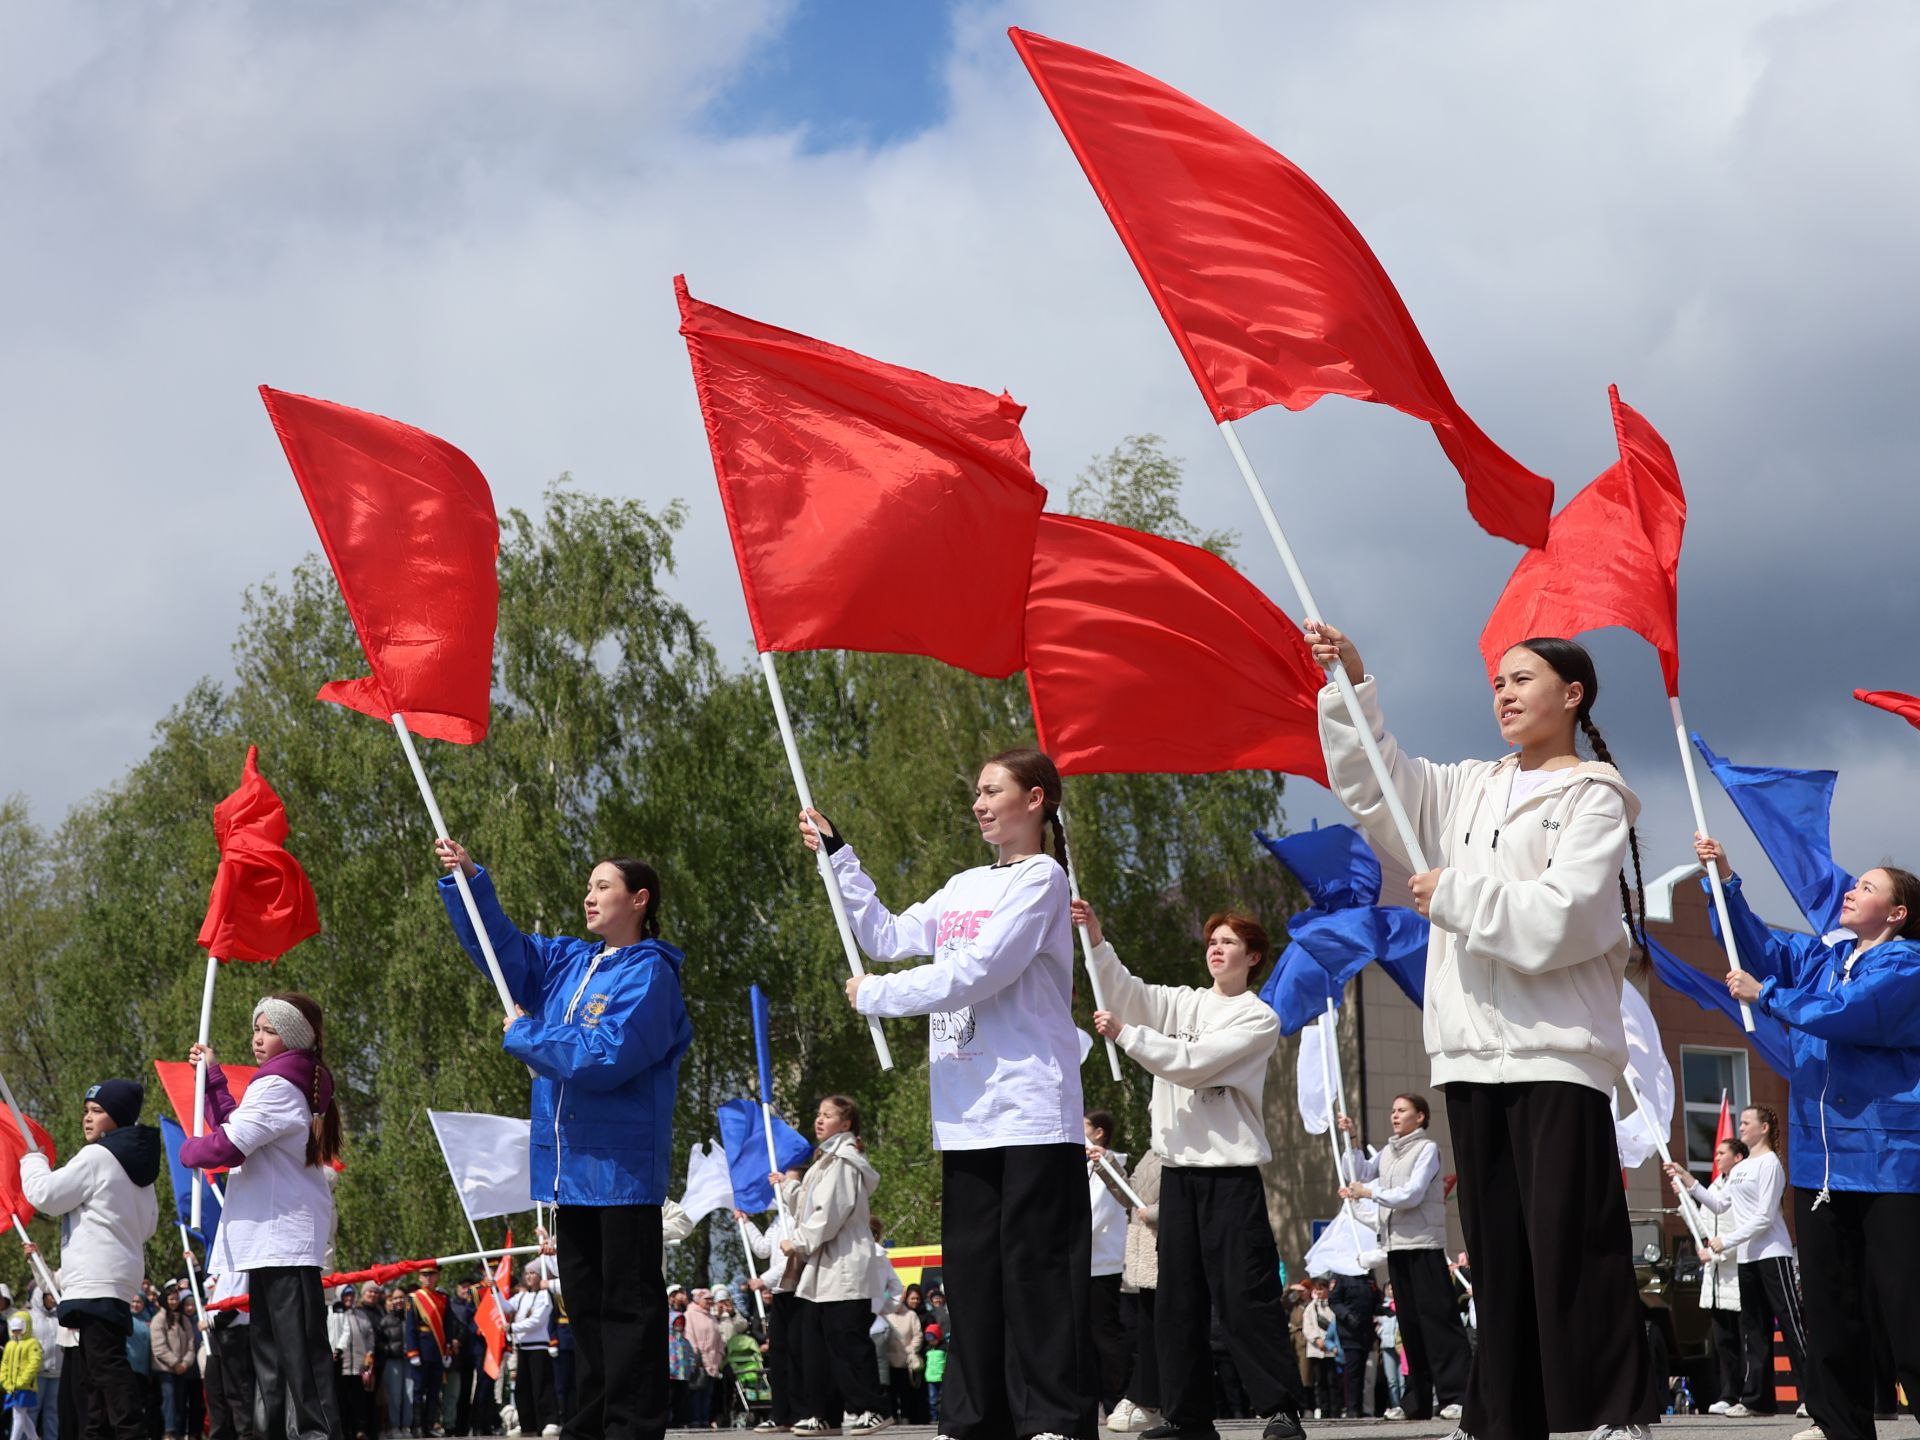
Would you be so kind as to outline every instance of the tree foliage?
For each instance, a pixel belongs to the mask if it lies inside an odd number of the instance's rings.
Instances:
[[[313,700],[321,684],[365,669],[333,577],[318,557],[247,593],[231,684],[196,683],[158,725],[149,755],[45,834],[16,799],[0,805],[0,995],[25,1022],[0,1038],[0,1064],[65,1152],[79,1141],[79,1095],[90,1082],[118,1073],[149,1082],[149,1121],[162,1105],[150,1062],[184,1056],[194,1036],[204,959],[194,943],[217,859],[210,810],[236,783],[248,743],[289,809],[292,849],[316,885],[324,930],[273,966],[228,965],[217,981],[214,1047],[242,1058],[250,1008],[268,990],[302,989],[321,1001],[348,1131],[346,1166],[337,1186],[342,1263],[466,1249],[462,1216],[425,1116],[428,1107],[525,1114],[527,1074],[500,1050],[497,999],[455,942],[443,912],[426,816],[393,734],[370,718]],[[890,1022],[896,1071],[880,1073],[863,1022],[843,1001],[844,958],[817,875],[798,839],[793,789],[757,664],[726,667],[673,591],[673,541],[685,511],[584,494],[561,477],[537,517],[513,510],[503,520],[493,725],[478,747],[420,742],[450,825],[494,875],[505,909],[523,928],[577,933],[585,875],[598,857],[639,853],[662,873],[664,934],[687,952],[685,987],[697,1040],[684,1065],[675,1133],[677,1175],[689,1144],[714,1135],[713,1106],[754,1087],[748,985],[758,980],[772,995],[779,1106],[796,1120],[830,1089],[861,1098],[883,1184],[877,1207],[894,1235],[913,1242],[938,1234],[939,1170],[930,1143],[924,1022]],[[982,758],[1034,734],[1023,680],[986,680],[914,657],[822,652],[778,659],[817,800],[853,840],[887,903],[904,907],[981,857],[970,792]],[[1248,833],[1278,820],[1280,776],[1077,776],[1066,787],[1076,869],[1129,963],[1151,980],[1198,980],[1201,918],[1228,902],[1278,915],[1289,897]],[[1087,514],[1194,539],[1178,511],[1178,470],[1152,437],[1136,437],[1093,466],[1072,493]],[[1130,1133],[1144,1135],[1147,1079],[1134,1068],[1116,1085],[1098,1052],[1083,1069],[1089,1103],[1113,1107]],[[156,1274],[177,1269],[175,1231],[164,1226],[149,1255]],[[1091,999],[1081,994],[1076,1017],[1090,1031]],[[678,1263],[699,1269],[705,1253],[696,1245]]]

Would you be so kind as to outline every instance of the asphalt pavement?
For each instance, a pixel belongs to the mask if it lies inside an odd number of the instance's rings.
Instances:
[[[1666,1416],[1655,1430],[1655,1440],[1786,1440],[1812,1422],[1790,1416],[1731,1419],[1708,1416]],[[1399,1422],[1373,1419],[1306,1421],[1308,1440],[1443,1440],[1455,1429],[1451,1421]],[[1910,1417],[1878,1422],[1879,1440],[1920,1440],[1920,1424]],[[1257,1440],[1263,1427],[1256,1421],[1226,1421],[1218,1425],[1224,1440]],[[903,1426],[890,1427],[883,1435],[925,1440],[938,1434],[931,1426]],[[684,1436],[751,1433],[684,1430],[668,1432]],[[1587,1440],[1587,1432],[1569,1432],[1563,1440]]]

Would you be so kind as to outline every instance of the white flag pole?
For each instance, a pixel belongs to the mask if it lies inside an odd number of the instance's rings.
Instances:
[[[451,871],[468,918],[477,939],[506,1016],[512,1017],[516,1007],[462,867],[457,866]],[[436,838],[450,838],[448,829],[402,713],[395,712],[391,720],[407,758],[428,813]]]
[[[1108,1154],[1104,1150],[1099,1157],[1099,1164],[1120,1191],[1124,1194],[1135,1210],[1146,1208],[1144,1200],[1140,1197]]]
[[[1670,696],[1670,706],[1697,832],[1709,834],[1692,748],[1678,695]],[[1734,937],[1727,900],[1717,864],[1710,864],[1705,867],[1730,969],[1737,972],[1743,970]],[[1742,1001],[1739,1008],[1744,1031],[1754,1033],[1755,1024],[1750,1006]]]
[[[211,1013],[219,960],[209,952],[207,962],[199,1020],[198,1041],[204,1047],[210,1044]],[[205,1135],[205,1105],[208,1075],[208,1063],[204,1058],[195,1066],[194,1112],[192,1118],[192,1135],[197,1138]],[[198,1231],[202,1225],[202,1203],[203,1181],[202,1173],[197,1166],[193,1173],[190,1207],[191,1228]]]
[[[192,1253],[191,1240],[187,1224],[180,1224],[179,1229],[185,1258],[189,1272],[189,1277],[196,1308],[196,1320],[206,1314],[204,1293],[197,1265]],[[198,1217],[194,1219],[197,1227]]]
[[[1365,716],[1356,689],[1343,664],[1337,661],[1328,670],[1340,693],[1384,797],[1386,805],[1415,875],[1431,868]],[[1221,421],[1218,426],[1275,546],[1307,620],[1317,624],[1323,619],[1282,527],[1229,419]]]
[[[0,1073],[0,1099],[3,1099],[20,1133],[28,1152],[40,1153],[40,1149],[28,1126],[25,1118],[4,1075]]]
[[[747,1263],[751,1266],[755,1260],[744,1216],[736,1215],[740,1238]],[[754,1293],[760,1318],[765,1322],[767,1318],[767,1311],[763,1288],[754,1288]]]
[[[1338,1182],[1342,1186],[1350,1183],[1345,1160],[1343,1136],[1337,1121],[1344,1112],[1339,1060],[1337,1054],[1337,1016],[1333,1000],[1329,996],[1323,1020],[1325,1031],[1322,1059],[1326,1076],[1329,1118],[1329,1134],[1331,1138]]]
[[[10,1213],[9,1218],[23,1245],[27,1247],[32,1266],[44,1290],[54,1295],[57,1302],[61,1297],[50,1271],[34,1246],[29,1234],[17,1214]],[[40,1149],[30,1130],[4,1074],[0,1074],[0,1095],[19,1130],[27,1150],[32,1153],[40,1153]]]
[[[470,1218],[469,1223],[476,1244],[483,1247],[474,1252],[445,1256],[434,1257],[435,1264],[442,1268],[471,1261],[485,1263],[509,1256],[535,1255],[541,1253],[544,1248],[543,1244],[537,1244],[508,1247],[485,1248],[477,1233],[477,1227]]]
[[[1672,1157],[1665,1137],[1656,1127],[1644,1096],[1631,1073],[1623,1072],[1623,1076],[1636,1102],[1637,1112],[1642,1116],[1642,1122],[1655,1144],[1663,1164],[1673,1164]],[[1683,1218],[1697,1248],[1705,1248],[1706,1240],[1691,1198],[1685,1191],[1676,1191]]]
[[[799,800],[804,810],[812,811],[815,807],[771,651],[758,654]],[[844,900],[823,841],[814,854],[831,906],[851,973],[859,977],[866,973],[851,927]],[[867,1016],[870,1034],[882,1070],[892,1070],[893,1060],[878,1017]]]
[[[1096,1009],[1103,1010],[1107,1008],[1100,979],[1093,962],[1093,949],[1087,925],[1076,925],[1076,929]],[[1063,806],[1058,813],[1063,835],[1067,835],[1067,871],[1071,900],[1078,901],[1082,898],[1073,861],[1074,851],[1071,838],[1067,833],[1067,817]],[[1122,1079],[1117,1047],[1113,1039],[1104,1037],[1113,1080],[1117,1082]]]

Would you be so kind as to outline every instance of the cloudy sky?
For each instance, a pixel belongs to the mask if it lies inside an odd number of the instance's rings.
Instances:
[[[1157,431],[1185,461],[1194,520],[1240,531],[1242,564],[1287,607],[1294,601],[1176,350],[1003,34],[1013,22],[1115,55],[1178,85],[1270,141],[1316,177],[1370,238],[1467,409],[1503,446],[1570,494],[1614,458],[1604,390],[1611,381],[1669,437],[1692,503],[1682,582],[1683,683],[1690,721],[1735,759],[1841,769],[1835,831],[1842,861],[1920,860],[1912,819],[1920,734],[1849,699],[1852,686],[1920,690],[1914,551],[1920,379],[1920,11],[1906,3],[1392,3],[1346,6],[1124,3],[548,3],[36,5],[6,0],[0,79],[0,265],[10,280],[0,350],[5,519],[0,585],[0,793],[24,792],[44,823],[141,756],[157,718],[199,675],[227,675],[243,586],[294,565],[315,540],[253,387],[262,381],[398,416],[453,439],[479,461],[501,506],[529,506],[563,469],[589,490],[692,502],[682,574],[727,573],[731,564],[673,310],[672,274],[715,303],[1023,400],[1037,469],[1060,495],[1087,458],[1134,432]],[[1301,416],[1273,410],[1241,426],[1329,615],[1356,633],[1407,744],[1443,758],[1497,752],[1474,640],[1519,551],[1476,530],[1429,429],[1392,411],[1332,399]],[[1597,640],[1605,688],[1597,715],[1642,797],[1650,870],[1681,861],[1690,824],[1652,651],[1617,632]],[[728,655],[750,649],[737,593],[685,581],[682,592]],[[1330,798],[1301,783],[1290,818],[1335,817]],[[1730,805],[1710,794],[1716,826],[1742,842]]]

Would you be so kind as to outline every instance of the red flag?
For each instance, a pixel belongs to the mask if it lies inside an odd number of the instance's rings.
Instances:
[[[1041,517],[1026,616],[1028,680],[1040,745],[1066,774],[1129,772],[1208,773],[1230,770],[1278,770],[1326,782],[1316,703],[1325,679],[1296,625],[1228,562],[1198,547],[1097,521],[1051,514]]]
[[[373,673],[369,677],[326,684],[317,697],[387,721],[398,711],[417,734],[464,744],[483,740],[489,725],[493,643],[498,607],[498,523],[487,482],[468,456],[438,437],[385,417],[261,386],[262,396],[321,539]]]
[[[1710,1182],[1719,1178],[1721,1173],[1720,1148],[1733,1134],[1729,1095],[1723,1090],[1723,1098],[1714,1141],[1714,1155]]]
[[[0,1226],[9,1226],[15,1216],[24,1225],[35,1219],[35,1208],[27,1202],[21,1186],[20,1163],[28,1148],[11,1114],[0,1113]],[[23,1116],[36,1144],[45,1153],[49,1166],[58,1166],[55,1143],[41,1125],[30,1117]]]
[[[1853,693],[1855,699],[1897,715],[1920,728],[1920,698],[1899,692],[1856,689]]]
[[[1013,28],[1010,36],[1134,262],[1218,422],[1237,419],[1274,403],[1300,411],[1329,394],[1386,404],[1428,423],[1465,483],[1470,513],[1490,533],[1528,545],[1545,544],[1554,488],[1494,444],[1457,404],[1398,292],[1357,228],[1304,172],[1254,136],[1162,82],[1096,53]]]
[[[1568,636],[1617,624],[1637,632],[1659,651],[1668,695],[1678,695],[1677,569],[1686,514],[1685,497],[1671,451],[1655,429],[1610,387],[1609,393],[1620,459],[1576,495],[1554,519],[1545,549],[1530,551],[1518,564],[1483,630],[1479,647],[1491,673],[1508,647],[1532,636]]]
[[[314,891],[299,862],[283,848],[289,829],[284,805],[257,768],[257,747],[249,746],[240,787],[215,807],[214,824],[221,857],[198,943],[221,960],[271,962],[308,937],[320,932]]]
[[[183,1061],[156,1061],[154,1066],[175,1116],[189,1137],[194,1134],[193,1105],[195,1089],[195,1066]],[[258,1067],[221,1062],[221,1068],[227,1080],[230,1094],[237,1101],[242,1098]],[[224,1173],[224,1168],[205,1168],[202,1173],[209,1176]]]
[[[1007,676],[1022,668],[1020,633],[1035,527],[1047,493],[1034,480],[1019,423],[1025,410],[1009,397],[949,383],[695,301],[676,276],[682,326],[758,651],[834,649],[926,655],[985,676]]]
[[[475,1325],[486,1341],[485,1371],[490,1378],[498,1378],[507,1338],[507,1328],[495,1294],[511,1294],[512,1278],[512,1256],[502,1255],[494,1272],[492,1286],[476,1303]],[[510,1251],[513,1247],[512,1232],[509,1227],[504,1248]]]

